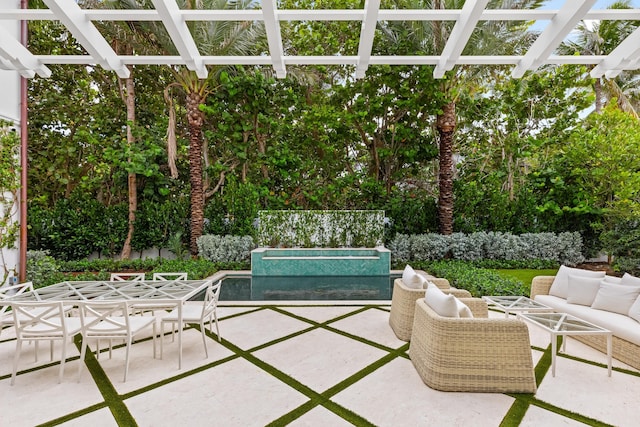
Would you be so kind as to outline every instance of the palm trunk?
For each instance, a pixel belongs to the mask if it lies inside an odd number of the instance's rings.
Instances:
[[[440,234],[447,235],[453,234],[453,140],[456,122],[455,102],[450,102],[443,107],[443,113],[437,116],[436,121],[436,126],[439,137],[439,188],[438,211]]]
[[[601,113],[604,102],[603,101],[603,92],[602,83],[600,78],[596,78],[594,83],[595,101],[595,112],[597,113]]]
[[[129,259],[131,252],[131,243],[134,232],[134,225],[136,217],[137,205],[137,181],[136,174],[130,172],[128,175],[128,232],[121,253],[121,259]],[[131,74],[129,78],[125,79],[125,99],[127,114],[127,144],[132,146],[135,142],[131,126],[135,121],[135,92],[132,67],[129,67]]]
[[[204,120],[204,114],[199,109],[199,105],[204,101],[204,97],[199,93],[190,91],[187,95],[187,109],[190,145],[189,150],[190,175],[191,195],[191,220],[190,251],[193,257],[198,254],[197,239],[203,234],[204,220],[204,202],[203,179],[202,154],[203,143],[202,140],[202,128]]]

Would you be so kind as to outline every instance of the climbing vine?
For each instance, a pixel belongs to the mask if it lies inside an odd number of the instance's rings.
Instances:
[[[19,223],[13,219],[19,206],[16,202],[18,198],[18,192],[20,187],[19,174],[20,170],[18,153],[19,147],[19,138],[17,132],[11,129],[10,123],[0,121],[0,262],[3,267],[1,284],[6,281],[12,268],[6,265],[5,258],[5,251],[8,249],[13,249],[17,240],[19,231]]]

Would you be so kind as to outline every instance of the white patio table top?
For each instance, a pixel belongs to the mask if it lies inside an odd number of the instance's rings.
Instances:
[[[0,300],[0,305],[9,305],[13,302],[44,301],[58,301],[69,303],[91,300],[116,301],[134,301],[138,303],[151,303],[161,305],[177,305],[179,324],[178,337],[179,355],[178,366],[181,370],[182,360],[182,304],[206,289],[211,280],[170,280],[168,281],[67,281],[34,290]]]

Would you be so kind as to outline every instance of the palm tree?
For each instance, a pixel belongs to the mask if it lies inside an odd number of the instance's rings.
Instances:
[[[178,94],[172,90],[177,88],[184,97],[186,111],[189,146],[191,213],[190,236],[190,253],[195,256],[198,252],[197,239],[203,234],[205,197],[203,181],[203,154],[204,140],[202,130],[205,118],[199,106],[206,102],[206,98],[217,85],[217,80],[225,66],[210,66],[208,70],[209,74],[207,78],[199,78],[195,72],[182,67],[171,68],[174,81],[165,89],[165,97],[169,103],[168,156],[172,177],[177,177],[178,172],[175,165],[176,148],[175,129],[175,114],[174,103]],[[264,47],[264,30],[261,22],[243,21],[193,21],[188,23],[190,32],[202,56],[226,56],[251,54]],[[259,4],[257,0],[177,0],[178,6],[182,9],[218,10],[223,9],[253,9]],[[168,54],[176,54],[176,48],[163,25],[151,22],[139,22],[135,24],[146,30],[149,38]],[[150,8],[149,0],[145,0],[140,7]]]
[[[632,33],[638,26],[638,21],[621,21],[605,20],[600,22],[596,21],[583,21],[577,27],[577,34],[575,38],[565,43],[560,47],[560,51],[565,54],[598,55],[606,55],[618,46],[620,42]],[[638,117],[638,83],[640,76],[638,72],[623,71],[616,79],[609,79],[601,77],[594,79],[595,111],[599,114],[607,101],[616,97],[619,108]],[[620,0],[610,5],[607,9],[631,9],[630,0]]]
[[[447,73],[440,83],[440,92],[444,100],[440,111],[436,116],[435,125],[439,146],[439,166],[438,179],[439,185],[438,214],[440,233],[445,235],[452,234],[454,205],[453,186],[454,173],[453,148],[457,123],[456,105],[461,93],[473,90],[483,74],[493,71],[485,67],[475,67],[459,66]],[[474,31],[462,54],[481,55],[485,54],[498,55],[516,51],[523,39],[531,37],[526,31],[527,23],[507,21],[481,21]],[[438,21],[412,21],[408,35],[410,54],[437,55],[441,53],[453,28],[450,23]],[[408,9],[462,9],[466,0],[409,0]],[[542,0],[490,0],[487,9],[531,9],[541,5]],[[382,32],[393,40],[397,40],[407,30],[394,23],[388,23]]]

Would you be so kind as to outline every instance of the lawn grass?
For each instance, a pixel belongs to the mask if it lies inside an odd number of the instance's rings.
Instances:
[[[494,271],[501,275],[501,276],[518,280],[522,282],[527,290],[530,290],[531,284],[532,279],[536,276],[551,276],[556,275],[558,269],[497,269],[492,271]]]

